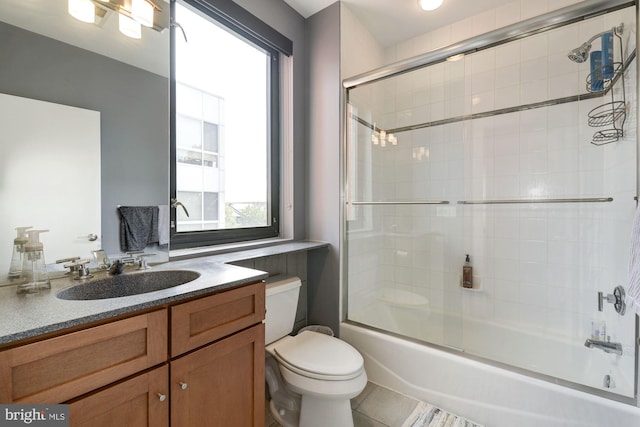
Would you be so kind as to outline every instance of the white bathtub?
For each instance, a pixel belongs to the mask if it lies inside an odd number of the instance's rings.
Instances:
[[[428,300],[410,292],[403,291],[394,293],[382,292],[377,300],[356,313],[350,315],[350,320],[421,341],[448,346],[490,360],[563,380],[569,383],[581,384],[626,398],[634,398],[634,370],[635,358],[632,342],[624,343],[622,356],[606,353],[598,349],[590,349],[584,346],[584,339],[562,337],[542,334],[533,330],[526,331],[522,327],[517,328],[485,320],[433,312],[429,308]],[[604,384],[605,375],[610,379],[608,388]]]
[[[340,329],[340,336],[360,351],[365,360],[365,368],[371,381],[436,405],[489,427],[640,427],[640,408],[507,370],[444,351],[343,322]],[[592,367],[581,362],[571,363],[576,368],[589,371]],[[625,386],[621,377],[619,386]]]

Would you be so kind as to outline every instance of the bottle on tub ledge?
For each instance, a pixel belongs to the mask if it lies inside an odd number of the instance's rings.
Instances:
[[[469,289],[473,288],[473,267],[472,267],[469,254],[466,254],[465,262],[463,266],[462,277],[462,287]]]

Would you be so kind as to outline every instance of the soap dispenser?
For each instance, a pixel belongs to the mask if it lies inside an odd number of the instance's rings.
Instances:
[[[28,241],[24,246],[24,258],[22,274],[25,279],[25,283],[18,285],[17,293],[33,293],[52,288],[50,282],[44,256],[43,245],[39,240],[40,233],[46,232],[50,230],[29,230],[25,232],[28,236]]]
[[[26,226],[22,227],[17,227],[17,236],[14,240],[12,257],[9,269],[8,276],[11,279],[16,279],[21,278],[24,259],[24,249],[25,245],[28,241],[26,234],[26,230],[32,228],[32,226]]]

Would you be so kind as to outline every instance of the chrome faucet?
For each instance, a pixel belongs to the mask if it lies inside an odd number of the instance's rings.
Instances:
[[[607,353],[611,353],[619,355],[623,354],[622,344],[608,341],[595,340],[591,339],[587,339],[584,345],[589,348],[598,348],[602,350]]]
[[[128,264],[134,264],[135,260],[134,258],[130,257],[128,258],[116,259],[112,264],[110,268],[109,269],[109,274],[112,275],[118,275],[123,273],[124,267]]]

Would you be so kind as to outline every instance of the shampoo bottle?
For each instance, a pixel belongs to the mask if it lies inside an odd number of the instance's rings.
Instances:
[[[602,51],[592,51],[590,55],[590,82],[591,80],[590,89],[593,92],[602,91],[604,88],[604,83],[602,73]]]
[[[613,32],[609,32],[601,35],[602,55],[601,59],[602,61],[602,76],[604,80],[609,80],[613,79],[614,75],[614,68],[613,61],[614,63],[613,42]]]
[[[462,284],[464,288],[473,288],[473,276],[472,278],[473,273],[472,269],[473,269],[470,261],[470,257],[467,253],[466,258],[463,267]]]
[[[14,240],[12,257],[9,269],[8,276],[11,279],[16,279],[21,278],[24,259],[24,249],[25,245],[28,241],[26,234],[26,230],[32,228],[32,226],[27,226],[23,227],[17,227],[17,236]]]

